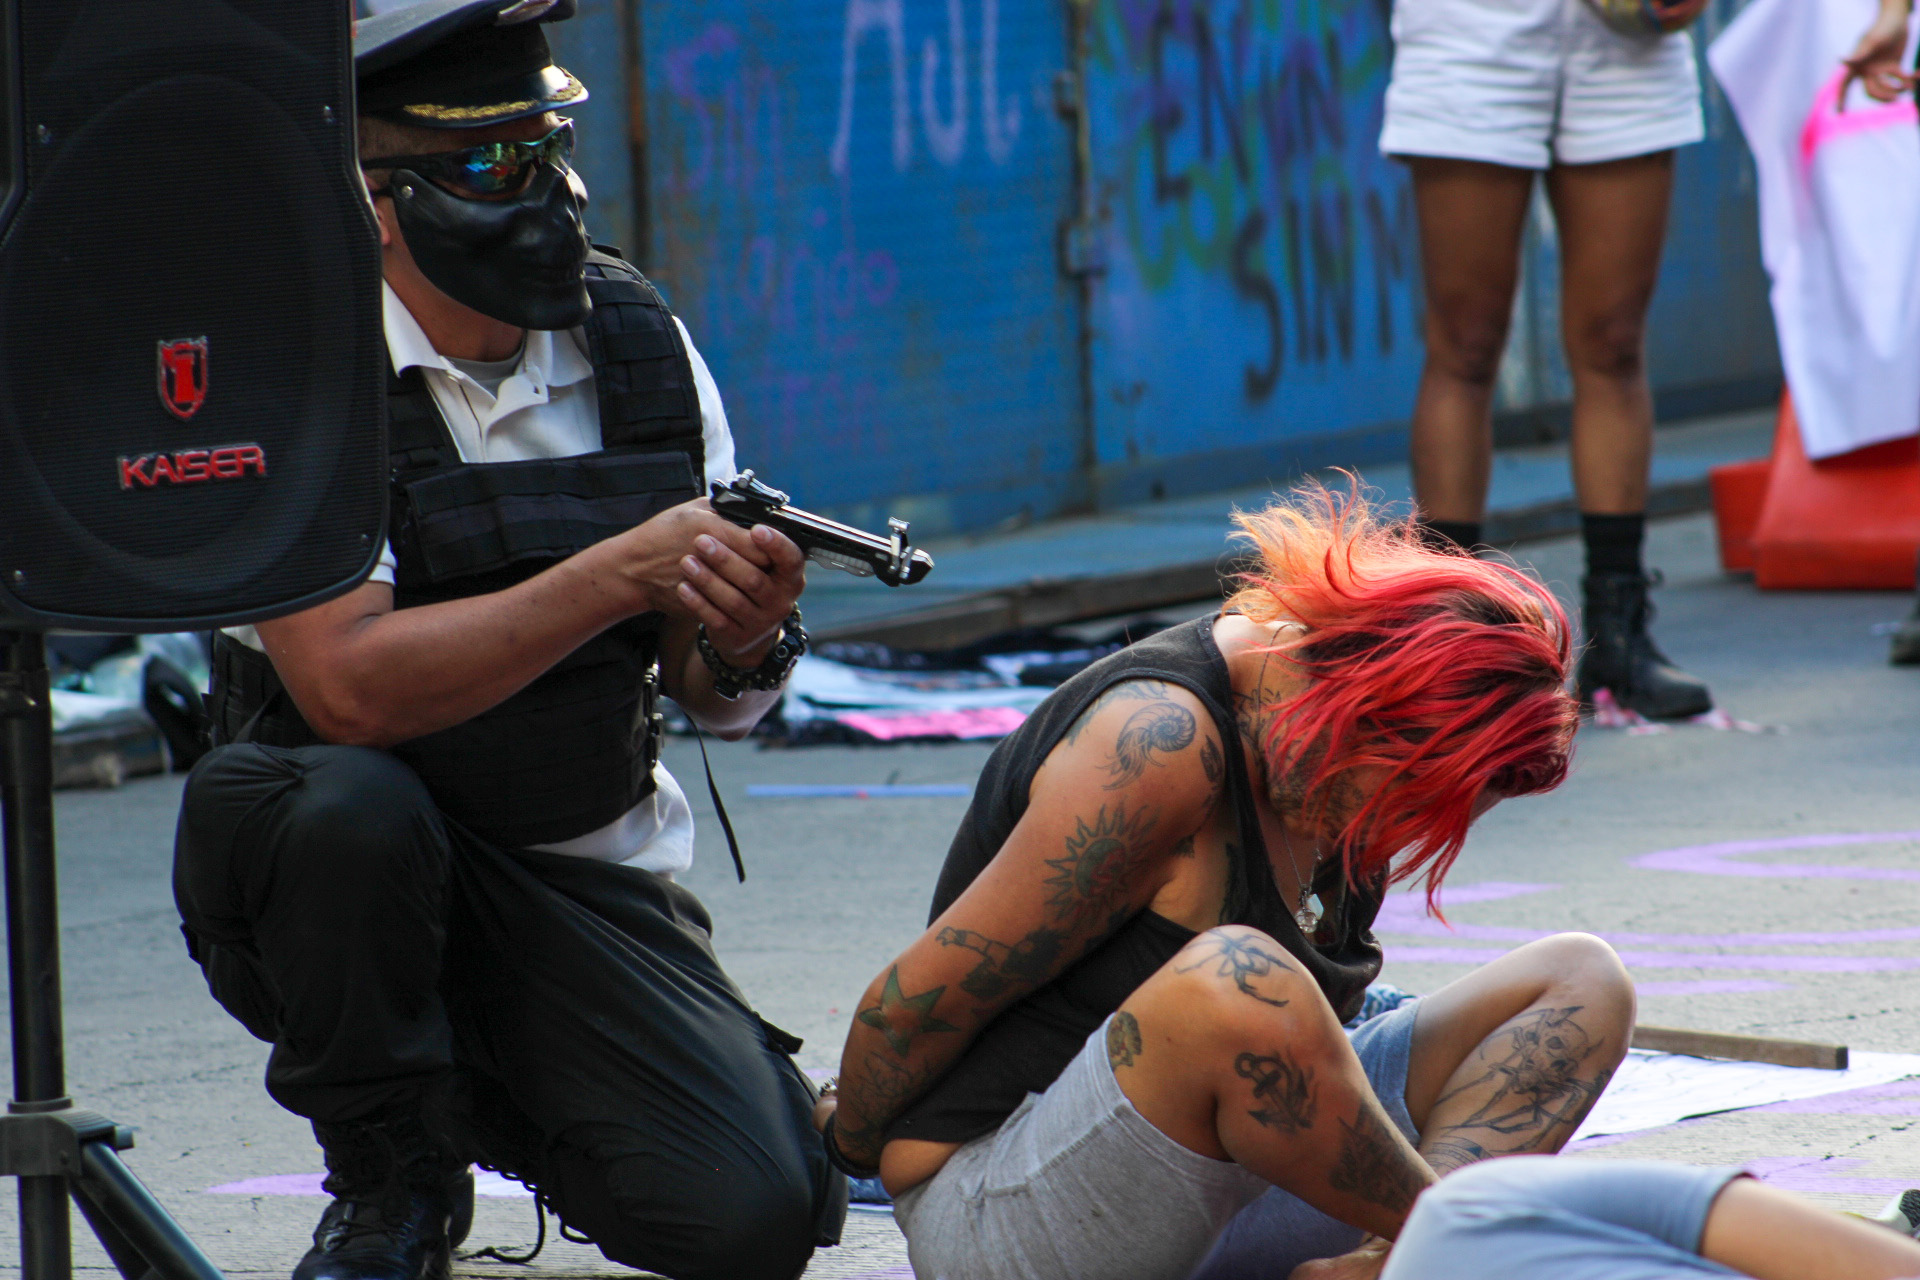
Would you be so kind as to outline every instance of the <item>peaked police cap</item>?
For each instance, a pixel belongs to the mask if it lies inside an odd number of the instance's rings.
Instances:
[[[535,115],[587,99],[587,89],[570,73],[554,64],[542,25],[574,16],[576,0],[428,0],[355,22],[354,51],[360,113],[431,128],[476,128]]]

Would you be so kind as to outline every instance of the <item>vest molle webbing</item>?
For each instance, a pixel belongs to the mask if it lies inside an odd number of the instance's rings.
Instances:
[[[491,464],[463,463],[418,368],[390,377],[391,540],[397,562],[395,604],[401,608],[497,592],[703,492],[702,418],[686,345],[660,296],[636,270],[608,252],[595,252],[586,268],[594,310],[583,330],[594,367],[603,449],[576,457]],[[600,829],[630,810],[651,792],[658,753],[657,614],[625,621],[587,642],[519,693],[466,722],[392,748],[418,773],[442,810],[484,839],[509,846],[555,843]],[[265,658],[248,650],[216,665],[248,676],[220,681],[213,700],[221,738],[235,736],[280,689]],[[255,740],[289,747],[316,741],[286,698],[256,722]],[[222,647],[245,648],[223,635]]]

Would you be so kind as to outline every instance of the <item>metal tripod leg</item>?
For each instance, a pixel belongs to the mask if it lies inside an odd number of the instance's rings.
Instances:
[[[8,965],[15,1097],[0,1120],[0,1175],[20,1178],[22,1280],[71,1280],[70,1192],[127,1280],[222,1280],[220,1274],[115,1154],[132,1146],[132,1134],[103,1117],[75,1109],[65,1093],[52,783],[51,703],[43,637],[37,633],[0,631],[0,827],[3,831]]]
[[[74,1184],[77,1197],[83,1198],[82,1209],[112,1254],[113,1244],[95,1223],[95,1212],[111,1226],[119,1244],[132,1250],[158,1276],[168,1280],[223,1280],[222,1273],[212,1264],[126,1166],[111,1146],[100,1141],[81,1144],[82,1175]],[[129,1280],[138,1280],[117,1255],[114,1260]]]

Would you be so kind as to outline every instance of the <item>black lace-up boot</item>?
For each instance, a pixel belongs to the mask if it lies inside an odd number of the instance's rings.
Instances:
[[[334,1197],[314,1231],[314,1245],[295,1269],[292,1280],[449,1280],[454,1226],[463,1237],[472,1214],[472,1182],[464,1163],[447,1156],[429,1136],[415,1115],[395,1114],[374,1122],[314,1125],[329,1171],[322,1187]],[[455,1224],[456,1203],[464,1189],[464,1223]]]
[[[1595,573],[1583,579],[1585,648],[1578,667],[1578,692],[1582,704],[1590,704],[1595,690],[1606,687],[1619,704],[1650,718],[1680,718],[1708,712],[1714,703],[1705,683],[1672,665],[1651,639],[1648,628],[1654,614],[1647,592],[1659,579],[1643,573]]]

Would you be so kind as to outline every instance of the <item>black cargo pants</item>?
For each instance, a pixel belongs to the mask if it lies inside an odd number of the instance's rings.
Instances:
[[[611,1260],[683,1280],[791,1280],[817,1245],[836,1242],[846,1208],[845,1180],[829,1166],[809,1120],[815,1093],[788,1055],[798,1045],[760,1020],[722,970],[709,943],[711,920],[695,895],[659,875],[591,860],[491,846],[443,817],[409,768],[382,751],[333,745],[285,749],[246,744],[217,749],[196,766],[185,788],[173,879],[190,946],[216,998],[257,1037],[272,1044],[266,1088],[286,1108],[320,1122],[352,1121],[431,1098],[449,1111],[476,1159],[535,1184],[567,1225],[592,1238]]]

